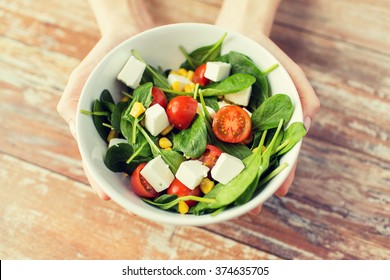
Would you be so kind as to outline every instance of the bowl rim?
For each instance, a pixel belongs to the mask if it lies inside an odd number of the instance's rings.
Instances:
[[[78,146],[82,160],[88,170],[94,181],[104,182],[98,186],[114,201],[122,207],[138,216],[160,223],[175,225],[198,226],[218,223],[239,217],[260,205],[270,198],[281,185],[291,171],[298,158],[302,142],[302,138],[287,154],[292,155],[292,163],[287,166],[286,169],[273,179],[278,179],[274,187],[267,187],[245,204],[228,209],[215,216],[209,214],[196,216],[189,214],[184,215],[177,213],[173,213],[158,209],[145,203],[146,207],[133,204],[129,208],[128,199],[124,199],[120,193],[109,187],[103,174],[99,173],[94,166],[90,155],[86,151],[86,143],[82,129],[82,122],[80,110],[86,101],[86,93],[92,85],[94,80],[102,70],[101,67],[108,62],[111,57],[120,49],[141,37],[147,35],[160,32],[173,32],[171,30],[195,28],[215,29],[215,31],[226,32],[228,36],[232,36],[260,48],[274,61],[279,64],[278,68],[285,77],[285,81],[293,94],[298,98],[293,112],[297,110],[299,120],[303,121],[301,104],[299,100],[298,92],[290,76],[279,60],[263,46],[251,39],[241,34],[231,30],[210,24],[200,23],[177,23],[159,26],[140,33],[125,40],[110,51],[104,57],[94,68],[90,74],[82,90],[77,108],[76,123],[76,137]],[[157,216],[153,209],[157,209],[162,214]]]

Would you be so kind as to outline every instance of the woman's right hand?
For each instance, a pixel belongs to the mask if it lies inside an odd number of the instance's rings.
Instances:
[[[154,23],[147,11],[147,8],[142,0],[119,0],[113,5],[109,0],[90,0],[91,7],[96,17],[102,37],[92,49],[89,53],[72,72],[69,79],[62,96],[57,106],[57,110],[60,115],[68,124],[71,132],[76,141],[76,112],[81,92],[89,76],[95,67],[112,49],[125,40],[147,29],[154,27]],[[83,163],[85,173],[92,187],[95,191],[102,199],[106,200],[110,199],[101,189],[98,183],[92,180],[89,171]]]

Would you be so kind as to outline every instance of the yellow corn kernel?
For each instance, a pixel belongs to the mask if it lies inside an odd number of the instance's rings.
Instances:
[[[190,70],[188,70],[187,73],[186,78],[190,80],[191,81],[193,81],[194,75],[194,71]]]
[[[212,190],[215,184],[214,181],[213,181],[208,178],[204,178],[201,182],[200,184],[200,188],[203,193],[206,194]]]
[[[266,146],[262,146],[261,151],[261,153],[264,153],[266,149]],[[253,149],[252,151],[254,154],[257,150],[258,152],[259,147],[257,147]]]
[[[119,101],[123,102],[127,102],[129,99],[129,97],[127,96],[123,96],[121,100]]]
[[[178,74],[182,76],[186,76],[187,74],[187,70],[183,68],[181,68],[177,71],[177,75]]]
[[[163,137],[159,139],[159,144],[160,148],[164,149],[169,148],[173,147],[172,146],[172,142],[166,137]]]
[[[195,88],[195,84],[193,83],[189,84],[188,84],[184,86],[184,91],[188,93],[193,92]]]
[[[110,142],[111,139],[116,138],[118,137],[119,133],[115,130],[112,129],[112,131],[111,129],[107,137],[107,141]]]
[[[160,134],[164,136],[168,134],[168,133],[172,131],[174,126],[172,125],[170,125],[164,129]]]
[[[178,204],[178,212],[182,214],[186,214],[189,210],[189,207],[184,201],[180,201]]]
[[[178,74],[178,72],[173,70],[172,70],[168,73],[171,74]]]
[[[174,81],[171,86],[172,90],[177,91],[181,91],[181,85],[179,81]]]
[[[136,118],[146,111],[146,110],[142,103],[138,102],[135,102],[130,112],[130,116],[131,115],[135,118]]]

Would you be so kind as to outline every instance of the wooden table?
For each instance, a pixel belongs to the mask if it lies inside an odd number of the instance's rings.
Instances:
[[[292,0],[283,2],[278,12],[271,38],[305,70],[321,101],[322,107],[304,141],[294,184],[286,197],[268,199],[260,216],[245,215],[236,220],[204,227],[167,226],[131,216],[113,202],[103,202],[92,192],[83,173],[78,149],[65,123],[56,113],[56,105],[67,82],[68,76],[99,38],[96,23],[86,1],[7,0],[0,3],[0,259],[315,259],[390,259],[390,2],[386,0],[371,1],[367,0]],[[212,23],[222,1],[191,1],[187,4],[178,4],[179,1],[154,1],[150,3],[160,24],[188,21],[188,11],[180,5],[192,5],[192,19],[202,22]]]

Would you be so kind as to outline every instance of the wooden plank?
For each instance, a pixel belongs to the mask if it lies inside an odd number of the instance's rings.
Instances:
[[[49,2],[45,0],[35,1],[13,0],[15,1],[0,2],[0,7],[3,15],[2,20],[9,21],[9,17],[14,17],[14,25],[25,24],[18,21],[30,21],[30,26],[25,31],[16,29],[16,31],[12,22],[7,26],[10,32],[15,34],[25,32],[25,36],[30,36],[29,32],[36,32],[35,30],[40,22],[45,22],[49,29],[54,26],[76,31],[86,34],[95,33],[98,31],[93,14],[87,1],[74,1],[68,2],[56,0]],[[46,36],[45,34],[41,34],[41,36]],[[48,9],[48,5],[50,5],[50,9]]]
[[[325,140],[344,147],[375,156],[385,161],[389,161],[390,149],[390,125],[390,114],[390,90],[389,77],[384,73],[390,73],[390,56],[362,48],[357,48],[351,44],[318,37],[314,35],[281,27],[276,27],[275,40],[294,60],[304,68],[321,101],[322,108],[315,120],[310,135],[319,139]],[[361,67],[361,60],[363,56],[365,67]]]
[[[273,198],[266,202],[261,215],[257,217],[247,215],[230,223],[228,227],[220,225],[206,226],[209,230],[221,233],[230,238],[241,240],[261,250],[278,253],[282,258],[293,259],[390,259],[390,245],[388,241],[390,237],[390,218],[388,214],[390,210],[390,200],[388,194],[388,188],[390,181],[390,163],[385,163],[374,158],[368,159],[362,154],[357,154],[350,151],[325,142],[320,143],[315,139],[309,139],[305,141],[295,180],[289,194],[284,198]]]
[[[149,10],[158,25],[169,24],[181,22],[199,22],[213,24],[218,14],[223,1],[219,0],[215,1],[199,0],[189,0],[183,1],[179,3],[175,1],[168,1],[150,0],[149,3]]]
[[[386,0],[369,1],[365,0],[353,0],[355,1],[343,0],[332,1],[324,0],[294,0],[292,1],[282,1],[280,8],[276,16],[276,24],[287,26],[291,29],[297,29],[323,37],[330,38],[334,40],[348,42],[357,46],[367,48],[380,53],[390,54],[390,37],[386,36],[390,27],[390,23],[387,18],[390,18],[390,2]]]
[[[27,48],[34,47],[38,49],[43,60],[48,51],[61,53],[62,57],[65,55],[79,60],[75,60],[69,59],[73,63],[70,69],[62,69],[66,71],[62,76],[67,77],[69,72],[77,65],[80,59],[83,59],[97,41],[99,37],[98,30],[92,14],[87,15],[81,11],[91,11],[87,5],[83,10],[72,10],[82,7],[70,5],[72,9],[57,10],[62,7],[56,7],[62,1],[53,1],[54,7],[42,10],[42,1],[28,1],[28,5],[19,6],[19,1],[13,1],[13,5],[0,6],[3,10],[3,15],[1,19],[0,36],[19,43],[21,45],[14,51],[18,52],[23,48]],[[58,58],[53,64],[59,66],[62,59]],[[59,17],[58,12],[64,14]],[[63,85],[58,80],[57,84]],[[83,0],[77,3],[84,3]],[[8,48],[5,44],[3,48]],[[78,18],[83,16],[83,19]]]
[[[383,55],[356,48],[343,42],[337,43],[300,32],[290,32],[286,29],[277,27],[277,35],[276,39],[307,71],[322,101],[322,109],[312,130],[312,134],[319,138],[325,136],[330,141],[350,146],[358,151],[362,150],[387,160],[389,151],[388,144],[390,115],[386,113],[390,110],[389,96],[390,96],[389,78],[375,73],[384,73],[389,70],[389,58]],[[61,94],[60,89],[65,85],[67,76],[61,73],[71,71],[78,61],[51,51],[42,51],[38,45],[29,46],[1,37],[1,43],[4,48],[3,56],[6,60],[1,63],[0,74],[6,82],[0,82],[5,94],[6,102],[0,105],[2,109],[2,119],[10,119],[14,121],[0,124],[1,133],[6,136],[2,150],[43,166],[49,159],[50,165],[59,173],[64,167],[63,159],[69,162],[75,162],[76,167],[66,167],[64,171],[71,168],[66,175],[85,181],[80,166],[78,152],[65,123],[57,116],[55,108],[59,99],[51,93]],[[48,149],[45,145],[42,146],[43,154],[35,148],[38,141],[46,141],[47,135],[56,142],[50,144],[56,151]],[[369,68],[375,70],[368,72],[359,66],[351,67],[351,61],[359,61],[359,57],[365,57]],[[26,131],[22,132],[19,128],[29,122],[33,122]],[[329,67],[333,67],[333,72],[323,75]],[[33,134],[44,130],[46,134],[39,136]],[[335,114],[329,114],[328,108],[335,110]],[[15,139],[25,139],[27,142],[16,142]],[[24,111],[21,115],[20,108],[31,108]],[[297,37],[302,37],[301,41],[293,41]],[[43,71],[36,71],[36,66]],[[295,48],[302,51],[296,53]],[[359,142],[356,138],[364,140]],[[332,48],[326,47],[332,44]],[[339,123],[343,124],[340,128]]]
[[[84,185],[70,180],[63,176],[20,160],[10,156],[0,154],[0,179],[2,190],[2,194],[0,198],[0,215],[2,219],[0,226],[0,259],[238,259],[275,259],[275,256],[198,228],[169,226],[147,221],[135,216],[131,216],[113,202],[105,202],[101,200],[88,188]]]
[[[2,188],[0,215],[5,218],[0,223],[0,254],[2,258],[107,259],[143,258],[162,259],[225,258],[264,259],[277,257],[292,259],[390,259],[389,237],[390,232],[388,188],[390,184],[390,89],[389,22],[390,4],[387,0],[373,1],[361,0],[353,1],[299,0],[282,2],[271,37],[283,50],[303,67],[321,99],[322,107],[303,146],[294,186],[286,198],[272,198],[265,205],[262,214],[257,217],[246,215],[231,222],[200,228],[163,226],[137,218],[132,218],[112,202],[105,203],[97,198],[86,185],[78,182],[85,182],[76,145],[69,133],[66,125],[57,115],[55,108],[70,73],[98,39],[97,26],[86,1],[50,1],[51,9],[46,9],[47,1],[0,1],[0,92],[2,99],[0,103],[0,149],[1,157],[0,184]],[[150,0],[149,4],[159,24],[194,20],[212,23],[223,0],[188,1],[179,5],[174,1],[162,1]],[[144,236],[147,231],[147,237],[140,242],[132,236]]]

